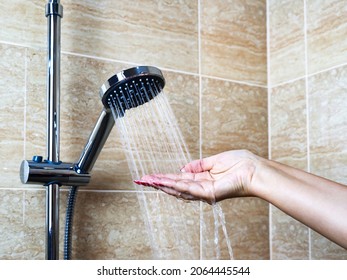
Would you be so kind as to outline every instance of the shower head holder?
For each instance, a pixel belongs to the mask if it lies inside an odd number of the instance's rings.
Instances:
[[[47,160],[43,160],[41,156],[34,156],[32,160],[24,160],[21,165],[20,172],[20,177],[23,184],[39,184],[48,185],[53,184],[73,186],[80,186],[87,185],[90,180],[90,173],[113,127],[115,122],[114,118],[123,117],[126,110],[139,106],[149,101],[161,92],[165,84],[165,80],[161,72],[158,68],[151,66],[138,66],[123,71],[113,76],[104,83],[100,90],[100,96],[104,107],[93,129],[77,163],[53,162]],[[111,107],[117,111],[116,115],[111,113]]]

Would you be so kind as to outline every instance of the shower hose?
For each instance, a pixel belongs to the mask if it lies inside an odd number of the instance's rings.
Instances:
[[[66,217],[65,223],[64,244],[64,260],[71,260],[72,250],[72,236],[73,220],[75,203],[77,194],[78,188],[77,186],[72,186],[70,189],[67,202]]]

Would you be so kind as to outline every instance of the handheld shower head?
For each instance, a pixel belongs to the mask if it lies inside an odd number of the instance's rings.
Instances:
[[[88,173],[92,170],[93,166],[107,139],[115,123],[114,117],[116,118],[123,117],[126,110],[139,106],[149,101],[161,92],[165,84],[165,80],[160,70],[154,67],[148,66],[139,66],[125,70],[113,76],[107,80],[100,90],[100,97],[105,108],[102,111],[83,151],[82,152],[80,159],[76,165],[79,173]],[[114,108],[114,114],[111,113],[111,108]]]
[[[102,102],[106,109],[112,107],[116,109],[118,117],[123,117],[125,111],[143,104],[149,101],[161,92],[165,84],[165,80],[160,70],[151,66],[140,66],[128,69],[114,75],[103,84],[100,90],[100,95]]]

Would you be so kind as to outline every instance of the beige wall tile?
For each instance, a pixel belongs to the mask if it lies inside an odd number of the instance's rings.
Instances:
[[[158,1],[112,1],[106,0],[101,3],[93,1],[76,2],[65,0],[64,5],[65,13],[62,30],[62,42],[63,50],[132,62],[143,64],[148,64],[194,72],[198,72],[198,51],[197,28],[198,16],[197,1],[176,1],[172,2]]]
[[[91,192],[80,192],[78,195],[76,214],[74,222],[75,227],[74,234],[74,249],[73,254],[75,259],[153,259],[157,258],[151,246],[151,235],[148,233],[143,215],[145,211],[140,205],[136,193],[113,193]],[[183,209],[188,210],[190,218],[184,221],[190,226],[187,233],[181,225],[176,224],[175,217],[178,213],[174,213],[170,212],[175,199],[165,196],[165,198],[171,200],[171,204],[163,203],[163,200],[158,202],[157,195],[147,194],[148,211],[158,211],[155,213],[152,212],[150,217],[156,221],[158,217],[156,216],[159,212],[161,221],[153,227],[153,236],[157,239],[153,240],[159,244],[161,258],[175,259],[179,257],[179,244],[177,244],[175,233],[182,237],[185,235],[196,242],[196,253],[198,253],[199,239],[194,237],[191,232],[199,233],[199,215],[192,216],[187,205]],[[182,239],[183,251],[186,247]],[[155,209],[153,206],[156,201],[157,203]]]
[[[199,110],[200,112],[199,103],[199,78],[196,76],[187,75],[178,73],[168,72],[164,72],[166,83],[164,90],[168,97],[169,103],[177,120],[179,128],[186,143],[189,151],[192,158],[198,158],[200,153],[199,147],[200,149],[199,132],[200,128],[199,123]]]
[[[203,86],[202,107],[202,147],[203,157],[232,149],[247,149],[261,156],[267,156],[267,89],[212,79],[203,79],[202,88]]]
[[[72,255],[74,259],[146,259],[151,257],[151,253],[149,241],[146,232],[145,226],[141,218],[141,213],[137,203],[136,194],[123,194],[92,192],[81,192],[78,193],[78,198],[76,204],[76,211],[74,219],[73,246]]]
[[[346,184],[347,180],[346,176],[347,168],[345,160],[347,155],[347,145],[344,137],[347,133],[347,116],[345,108],[347,95],[347,67],[342,67],[310,77],[309,82],[309,103],[310,133],[311,171],[321,176]]]
[[[25,49],[23,48],[5,45],[0,45],[0,73],[1,77],[0,84],[0,92],[1,96],[0,107],[0,180],[0,187],[16,187],[21,185],[19,177],[19,167],[24,154],[24,119],[25,97]]]
[[[269,259],[269,235],[268,204],[262,200],[255,198],[237,198],[219,202],[225,217],[226,230],[231,244],[234,259]],[[203,259],[217,259],[217,248],[214,243],[215,237],[215,218],[211,206],[204,204],[204,221],[207,227],[202,232],[202,254]],[[220,259],[230,259],[226,239],[221,226],[218,227],[218,232],[220,255]]]
[[[347,250],[332,242],[321,235],[314,231],[311,231],[311,245],[312,243],[311,249],[312,253],[311,254],[312,259],[317,260],[347,260]]]
[[[303,79],[291,83],[276,87],[271,89],[271,143],[271,159],[305,170],[307,169],[307,133],[306,116],[307,112],[306,107],[306,99],[305,80]]]
[[[282,163],[301,169],[307,170],[307,140],[306,117],[307,113],[306,106],[306,100],[305,79],[297,81],[279,86],[271,89],[271,102],[270,106],[271,114],[271,158]],[[308,228],[276,208],[272,207],[271,223],[272,239],[272,259],[307,259],[309,255],[308,232]]]
[[[270,40],[269,44],[270,48],[270,79],[271,85],[273,85],[300,77],[305,76],[305,58],[304,25],[304,2],[301,0],[289,1],[291,0],[271,0],[269,4],[270,13],[269,17],[270,21]]]
[[[0,199],[1,203],[0,208],[0,232],[1,236],[0,243],[0,260],[21,259],[27,258],[23,255],[26,249],[20,241],[24,241],[25,231],[25,227],[23,224],[23,192],[18,190],[6,190],[0,189]]]
[[[307,17],[308,67],[309,74],[311,74],[335,66],[343,64],[347,62],[347,23],[346,19],[347,13],[347,1],[343,0],[321,0],[317,1],[307,1]]]
[[[101,2],[90,1],[78,2],[67,0],[61,2],[64,8],[64,13],[62,21],[62,28],[61,45],[63,51],[78,53],[144,64],[156,65],[163,67],[183,70],[193,72],[198,72],[198,38],[197,34],[198,12],[198,1],[177,1],[168,3],[163,1],[155,2],[146,0],[133,2],[105,0]],[[0,23],[2,27],[0,33],[0,40],[37,47],[46,47],[46,31],[47,21],[45,17],[45,2],[37,0],[33,1],[23,1],[17,0],[1,4]]]
[[[316,174],[323,177],[346,184],[346,157],[347,147],[344,135],[346,135],[347,131],[346,99],[347,87],[347,67],[342,67],[313,76],[309,80],[309,104],[310,108],[309,112],[310,122],[310,151],[311,171]],[[322,237],[316,233],[312,232],[312,238],[313,242],[312,251],[312,257],[316,259],[347,259],[347,251]]]
[[[156,248],[156,258],[165,259],[200,259],[200,202],[189,202],[177,199],[160,192],[150,194],[146,193],[147,206],[141,202],[141,192],[139,198],[141,213],[144,209],[148,209],[148,215],[146,219],[153,225],[151,229],[150,234],[152,240],[152,248]]]
[[[47,124],[46,115],[46,52],[42,50],[28,49],[27,52],[27,83],[26,88],[27,92],[26,105],[26,136],[25,149],[26,159],[31,159],[33,155],[37,155],[47,157],[46,146],[46,128]]]
[[[18,242],[25,245],[25,253],[22,259],[30,259],[41,260],[45,259],[46,241],[46,220],[45,216],[46,210],[46,204],[45,200],[46,196],[45,188],[42,186],[40,190],[28,190],[24,192],[23,202],[24,208],[23,214],[24,218],[25,226],[25,240],[19,240]],[[65,216],[61,214],[60,221],[60,228],[61,228],[59,237],[60,241],[60,249],[63,250],[63,228],[65,220]],[[65,208],[65,202],[60,205],[60,210]],[[64,195],[60,195],[61,197]]]
[[[0,259],[23,260],[31,259],[32,260],[39,260],[45,258],[45,205],[44,201],[45,197],[45,192],[43,190],[30,190],[26,191],[18,190],[0,190],[0,198],[1,202],[0,211],[0,232],[2,237],[0,243]]]
[[[45,16],[45,5],[47,1],[34,0],[32,1],[14,0],[12,1],[2,1],[0,4],[0,40],[17,44],[28,46],[42,47],[46,45],[46,38],[47,20]]]
[[[271,210],[271,217],[272,219],[271,223],[272,249],[272,259],[284,260],[287,259],[308,259],[310,247],[309,246],[309,229],[304,225],[284,213],[280,210],[273,206]]]
[[[264,0],[250,1],[233,0],[223,1],[202,0],[201,3],[201,68],[202,74],[240,81],[245,81],[266,86],[267,81],[266,68],[266,5]]]

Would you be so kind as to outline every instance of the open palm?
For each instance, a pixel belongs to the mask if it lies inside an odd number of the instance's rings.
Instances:
[[[136,180],[135,183],[142,185],[154,187],[174,196],[189,200],[201,200],[212,203],[231,197],[250,195],[249,191],[249,187],[255,167],[255,161],[258,158],[253,154],[243,149],[238,151],[229,151],[199,160],[192,161],[186,165],[181,169],[182,173],[178,174],[153,174],[143,176],[140,180]]]

